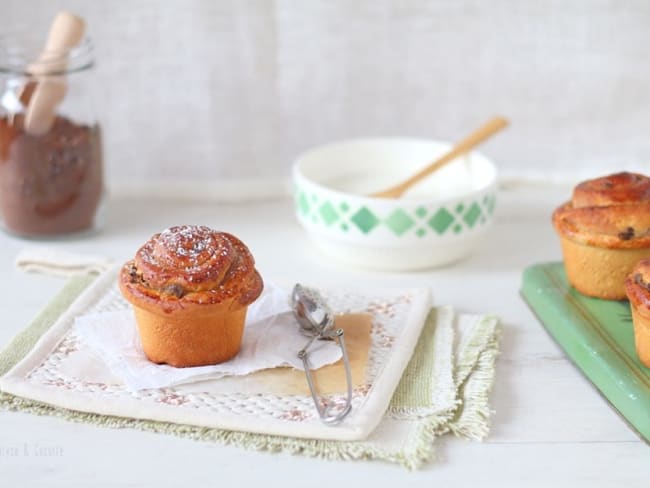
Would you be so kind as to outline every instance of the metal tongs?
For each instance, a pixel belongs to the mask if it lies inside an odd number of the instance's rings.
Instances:
[[[302,360],[307,380],[314,403],[321,419],[324,423],[333,424],[340,422],[351,411],[352,393],[352,382],[350,364],[344,339],[344,332],[342,328],[334,329],[334,314],[321,296],[316,290],[297,284],[295,284],[292,294],[292,303],[293,313],[299,324],[301,332],[310,338],[306,344],[298,353],[298,357]],[[315,340],[335,340],[341,349],[347,384],[347,397],[344,405],[322,399],[317,392],[314,380],[312,376],[308,350]]]

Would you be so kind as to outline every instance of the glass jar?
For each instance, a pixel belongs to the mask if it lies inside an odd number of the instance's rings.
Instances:
[[[0,223],[9,233],[27,237],[48,237],[88,230],[94,227],[103,192],[102,146],[100,129],[93,106],[97,84],[94,78],[94,55],[92,42],[87,37],[69,51],[43,52],[42,41],[17,33],[0,36]]]

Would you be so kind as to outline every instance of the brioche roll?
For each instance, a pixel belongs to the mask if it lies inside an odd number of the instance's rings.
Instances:
[[[554,227],[560,238],[568,280],[580,293],[599,298],[617,300],[626,299],[624,280],[639,260],[650,256],[650,178],[638,174],[623,172],[583,182],[575,187],[571,201],[565,203],[555,210],[552,218]]]
[[[240,348],[247,308],[262,292],[263,282],[255,267],[254,259],[247,247],[235,236],[202,226],[177,226],[156,234],[138,250],[134,259],[125,263],[118,278],[122,294],[133,305],[139,332],[145,353],[151,361],[179,367],[196,366],[220,363],[235,356]]]
[[[630,302],[634,330],[635,346],[639,359],[645,366],[650,367],[650,259],[645,259],[638,262],[625,281],[626,294]]]

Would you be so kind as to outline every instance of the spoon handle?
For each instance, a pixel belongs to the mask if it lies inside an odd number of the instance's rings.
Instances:
[[[39,59],[29,65],[28,71],[32,78],[22,89],[19,98],[26,108],[25,123],[25,130],[32,135],[42,135],[48,131],[55,120],[57,108],[65,96],[66,90],[66,84],[63,74],[67,68],[69,51],[82,41],[85,30],[85,23],[82,18],[68,12],[58,12],[52,23],[45,48]]]
[[[437,159],[414,175],[399,184],[385,190],[371,194],[372,197],[387,198],[398,198],[409,188],[461,155],[467,152],[507,126],[509,121],[502,117],[495,117],[477,130],[458,143],[448,152],[441,157]]]

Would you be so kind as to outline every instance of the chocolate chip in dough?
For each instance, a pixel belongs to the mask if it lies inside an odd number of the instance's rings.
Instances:
[[[172,284],[167,286],[162,290],[166,293],[178,297],[176,298],[181,298],[184,294],[184,290],[182,286],[178,284]]]
[[[645,282],[641,273],[637,273],[634,277],[634,280],[637,285],[650,291],[650,283]]]
[[[619,239],[624,240],[631,240],[635,235],[635,231],[633,227],[627,227],[625,231],[620,232],[618,235]]]

